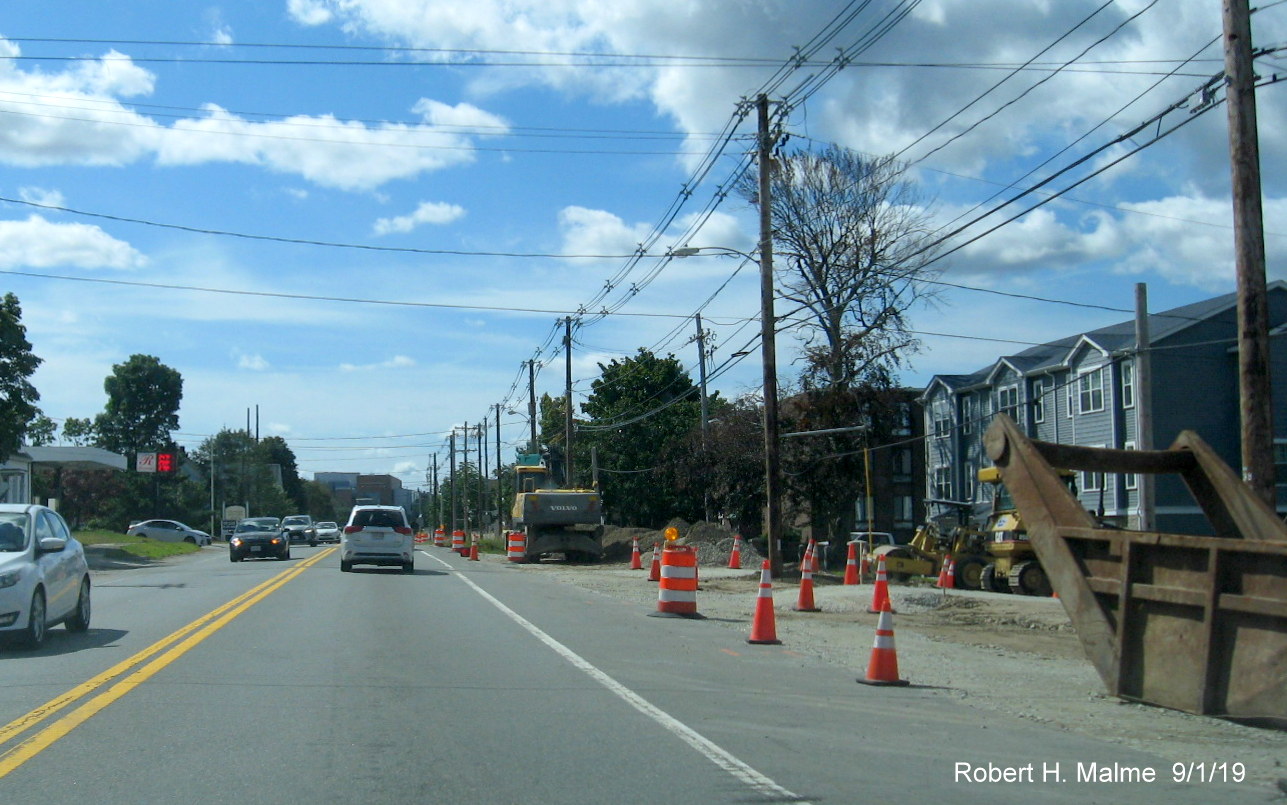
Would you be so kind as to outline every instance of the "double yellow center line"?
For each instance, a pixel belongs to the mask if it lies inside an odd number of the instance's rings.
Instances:
[[[0,754],[0,778],[4,777],[99,712],[143,683],[254,605],[336,550],[332,547],[324,550],[266,581],[167,636],[132,656],[30,712],[0,728],[0,745],[7,743],[138,666],[142,666],[61,718],[25,740]]]

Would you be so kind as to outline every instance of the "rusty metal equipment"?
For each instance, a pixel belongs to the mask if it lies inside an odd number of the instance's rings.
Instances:
[[[1283,726],[1287,721],[1287,526],[1194,432],[1184,431],[1166,451],[1135,451],[1080,447],[1029,440],[1006,415],[998,415],[984,435],[984,445],[1027,522],[1029,537],[1092,662],[1110,693],[1122,698],[1194,713]],[[1212,536],[1193,536],[1098,527],[1051,467],[1111,473],[1179,474],[1210,523]]]

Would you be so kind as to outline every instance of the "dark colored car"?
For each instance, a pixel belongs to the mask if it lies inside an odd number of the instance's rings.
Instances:
[[[281,528],[291,543],[300,542],[306,542],[311,546],[316,546],[318,542],[317,530],[309,515],[294,515],[283,518]]]
[[[229,557],[231,562],[239,562],[246,558],[260,558],[273,557],[284,560],[290,558],[290,543],[283,531],[277,518],[247,518],[239,522],[229,540]]]

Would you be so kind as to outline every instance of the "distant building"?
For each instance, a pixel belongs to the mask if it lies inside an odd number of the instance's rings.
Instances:
[[[928,497],[982,502],[988,491],[975,484],[976,471],[990,464],[980,440],[993,415],[1005,411],[1032,438],[1071,445],[1135,449],[1139,442],[1139,405],[1133,320],[1091,331],[1078,333],[1007,356],[969,374],[935,376],[921,395],[926,433],[925,478]],[[1236,308],[1235,293],[1149,315],[1151,369],[1152,441],[1155,449],[1166,449],[1181,430],[1193,430],[1236,470],[1241,464]],[[1287,332],[1287,284],[1279,280],[1268,285],[1276,459],[1280,509],[1287,501],[1287,419],[1280,402],[1287,399],[1287,346],[1281,337]],[[1137,476],[1082,472],[1077,477],[1079,500],[1087,508],[1123,526],[1134,527],[1140,519]],[[1179,533],[1210,533],[1205,519],[1179,478],[1161,476],[1155,486],[1155,529]]]

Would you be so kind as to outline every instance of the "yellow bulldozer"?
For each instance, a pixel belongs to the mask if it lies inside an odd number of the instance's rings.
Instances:
[[[991,559],[987,551],[987,534],[970,525],[969,516],[974,504],[966,502],[932,499],[925,503],[948,510],[935,517],[930,517],[917,530],[909,543],[896,545],[879,545],[872,550],[870,556],[873,563],[880,557],[884,557],[886,570],[892,580],[905,580],[913,576],[937,577],[949,557],[955,561],[954,583],[956,587],[979,590],[982,571]],[[956,520],[955,525],[950,520],[954,513]]]

